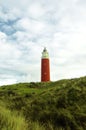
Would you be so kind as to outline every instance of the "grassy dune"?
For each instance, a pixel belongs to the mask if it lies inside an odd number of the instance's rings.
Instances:
[[[22,83],[11,85],[4,86],[0,87],[0,130],[86,130],[86,77],[81,77],[81,78],[66,80],[62,80],[54,82],[40,83],[36,83],[32,82],[30,83]]]

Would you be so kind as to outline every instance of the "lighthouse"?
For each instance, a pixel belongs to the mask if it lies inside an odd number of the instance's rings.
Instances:
[[[42,53],[41,62],[41,82],[45,82],[50,81],[50,69],[49,56],[48,52],[46,48],[45,47]]]

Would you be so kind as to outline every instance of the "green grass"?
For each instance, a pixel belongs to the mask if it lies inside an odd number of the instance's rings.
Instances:
[[[13,112],[9,110],[5,107],[3,103],[0,103],[0,130],[26,130],[27,128],[27,124],[24,118],[20,115],[18,114],[20,113]]]
[[[0,129],[1,130],[22,130],[23,127],[23,130],[86,130],[86,77],[83,77],[79,78],[66,80],[62,80],[54,82],[40,83],[33,83],[35,82],[27,83],[22,83],[11,85],[4,86],[0,87],[0,120],[2,123],[3,129]]]

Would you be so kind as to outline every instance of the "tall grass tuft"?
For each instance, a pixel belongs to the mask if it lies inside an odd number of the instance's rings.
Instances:
[[[26,123],[24,118],[22,117],[24,116],[21,116],[17,113],[16,112],[12,112],[3,106],[4,107],[0,106],[0,130],[27,130],[27,123]]]

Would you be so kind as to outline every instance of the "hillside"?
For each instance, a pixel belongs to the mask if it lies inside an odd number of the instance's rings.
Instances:
[[[66,80],[62,80],[54,82],[40,83],[33,83],[35,82],[27,83],[22,83],[11,85],[4,86],[0,87],[0,130],[86,130],[86,77],[83,77],[74,79]]]

